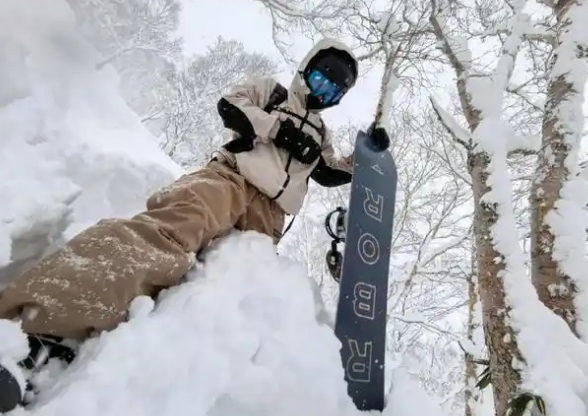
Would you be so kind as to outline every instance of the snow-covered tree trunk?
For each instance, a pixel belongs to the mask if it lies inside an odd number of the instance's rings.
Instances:
[[[509,300],[509,294],[506,289],[515,279],[525,279],[524,261],[519,245],[512,201],[512,190],[506,162],[508,154],[508,143],[513,136],[510,126],[501,118],[504,96],[514,68],[516,57],[523,41],[523,31],[529,19],[522,11],[526,1],[510,1],[514,13],[511,18],[512,26],[502,48],[501,54],[491,74],[473,74],[471,53],[465,40],[451,36],[447,24],[447,7],[439,7],[434,1],[434,11],[431,17],[431,23],[442,50],[455,71],[457,78],[457,88],[463,113],[471,133],[460,130],[455,121],[434,102],[439,117],[455,139],[466,146],[468,153],[468,166],[472,181],[474,200],[474,229],[477,263],[478,289],[482,310],[496,415],[507,416],[509,402],[517,392],[522,379],[516,364],[523,361],[512,324],[511,312],[514,306]]]
[[[583,209],[587,202],[584,180],[578,176],[579,170],[578,159],[583,131],[584,115],[582,109],[587,72],[586,59],[588,52],[588,31],[585,26],[588,19],[588,2],[584,0],[563,0],[553,2],[552,7],[557,19],[557,44],[552,62],[542,129],[542,139],[530,201],[532,210],[531,219],[532,279],[542,302],[566,321],[574,333],[586,339],[588,335],[588,322],[576,305],[585,304],[585,300],[578,302],[580,296],[586,296],[586,286],[588,279],[585,275],[588,265],[585,246],[586,232]]]
[[[491,191],[488,181],[490,158],[486,152],[471,156],[471,172],[473,180],[475,212],[474,223],[474,230],[478,255],[477,260],[479,272],[479,292],[483,313],[483,321],[489,355],[489,365],[496,406],[496,415],[501,416],[506,414],[507,403],[513,396],[520,381],[520,377],[513,366],[513,362],[521,359],[512,327],[508,324],[510,307],[507,305],[503,279],[501,277],[505,271],[504,256],[494,248],[492,230],[499,218],[495,205],[484,202],[483,197]]]

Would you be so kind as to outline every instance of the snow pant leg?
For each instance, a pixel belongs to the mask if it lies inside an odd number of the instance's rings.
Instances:
[[[275,244],[279,242],[284,222],[285,213],[277,203],[261,192],[230,167],[220,162],[212,161],[207,169],[183,177],[151,196],[147,202],[149,217],[159,221],[162,229],[189,252],[195,252],[216,237],[234,228],[244,231],[254,231],[271,236]],[[193,212],[194,204],[188,204],[188,211],[185,211],[186,205],[185,201],[193,201],[202,199],[202,206],[211,207],[198,214],[201,221],[195,222]],[[199,179],[194,182],[194,175]]]
[[[186,175],[149,198],[146,211],[130,219],[111,219],[101,221],[72,238],[66,245],[43,259],[10,284],[0,295],[0,318],[11,319],[20,316],[25,332],[83,339],[95,331],[110,330],[126,319],[129,303],[139,295],[154,295],[161,289],[178,283],[193,263],[194,253],[215,237],[226,232],[245,217],[248,205],[259,193],[240,176],[225,165],[215,164],[194,173]],[[260,225],[258,220],[256,227],[272,227],[269,225]]]
[[[282,235],[282,230],[284,225],[285,213],[277,203],[251,185],[248,184],[248,207],[245,213],[238,221],[235,225],[236,229],[247,231],[252,230],[270,236],[275,244],[277,245]]]

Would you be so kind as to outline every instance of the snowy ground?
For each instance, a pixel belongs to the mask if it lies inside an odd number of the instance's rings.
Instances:
[[[84,346],[79,363],[67,369],[55,386],[46,389],[37,406],[31,411],[17,410],[10,415],[70,416],[195,415],[220,416],[306,415],[360,415],[347,395],[339,354],[339,342],[327,325],[317,323],[312,292],[302,265],[277,254],[269,238],[251,232],[230,237],[209,254],[205,265],[189,275],[189,281],[164,293],[153,311],[151,299],[137,299],[134,305],[134,318],[117,329]],[[404,370],[394,371],[394,388],[384,415],[405,416],[424,414],[431,416],[439,413]],[[250,262],[253,255],[258,261]]]
[[[76,33],[74,17],[65,1],[5,0],[0,3],[0,179],[2,205],[0,211],[0,284],[19,272],[28,263],[87,225],[102,217],[130,215],[144,208],[145,197],[154,189],[174,179],[180,172],[179,168],[156,147],[153,139],[118,94],[118,80],[111,68],[95,69],[101,57]]]
[[[359,414],[347,396],[339,354],[339,343],[329,326],[316,322],[313,293],[303,266],[277,254],[269,239],[252,232],[227,239],[207,259],[207,265],[194,271],[183,285],[163,293],[155,310],[151,299],[138,299],[133,307],[134,319],[84,346],[78,361],[59,378],[49,376],[44,382],[47,387],[35,408],[14,410],[13,415],[59,416],[154,415],[162,416],[301,415],[343,415]],[[143,209],[146,197],[155,189],[175,179],[182,171],[158,149],[146,129],[118,95],[117,75],[109,68],[95,69],[101,58],[75,31],[73,14],[64,0],[3,0],[0,4],[0,158],[0,286],[40,256],[70,238],[72,234],[103,217],[127,216]],[[385,415],[403,416],[441,414],[407,372],[400,367],[391,372],[393,388]],[[25,339],[14,323],[0,322],[0,356],[26,354]]]

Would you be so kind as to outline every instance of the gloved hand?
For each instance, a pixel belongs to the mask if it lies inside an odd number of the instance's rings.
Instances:
[[[368,127],[367,133],[372,139],[378,149],[382,150],[386,150],[390,145],[390,139],[384,127],[376,126],[374,122]]]
[[[310,164],[317,160],[321,154],[321,148],[311,135],[303,132],[297,128],[292,120],[287,119],[282,122],[274,140],[275,145],[288,151],[296,159],[302,163],[306,164]]]
[[[254,141],[253,137],[239,137],[227,143],[223,147],[228,151],[235,154],[249,151],[253,150],[254,146]]]

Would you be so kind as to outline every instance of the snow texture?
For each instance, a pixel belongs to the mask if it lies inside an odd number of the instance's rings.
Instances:
[[[340,344],[329,326],[317,322],[315,304],[310,283],[303,265],[278,254],[270,239],[255,232],[235,233],[208,252],[205,263],[189,274],[186,282],[161,294],[154,310],[150,299],[137,299],[132,307],[133,317],[113,331],[107,332],[83,345],[78,360],[62,373],[56,372],[44,380],[44,389],[34,407],[28,410],[16,409],[9,416],[72,416],[195,415],[219,416],[240,415],[339,415],[361,415],[347,395],[339,353]],[[430,400],[405,368],[399,367],[392,372],[393,387],[384,416],[411,416],[416,414],[441,415],[438,406]]]
[[[84,344],[76,362],[66,370],[54,360],[34,379],[43,390],[32,409],[15,409],[10,415],[66,416],[149,415],[165,416],[296,415],[359,415],[347,393],[339,353],[340,344],[330,327],[321,320],[311,280],[305,273],[306,267],[277,254],[269,238],[252,232],[230,236],[208,254],[205,265],[194,269],[183,284],[163,292],[157,301],[140,296],[130,306],[130,321]],[[71,237],[73,233],[106,216],[129,216],[143,209],[146,196],[182,173],[180,168],[156,148],[153,139],[118,94],[118,78],[110,67],[96,68],[101,59],[76,31],[74,17],[65,0],[3,0],[0,4],[0,175],[0,193],[3,198],[0,223],[0,277],[10,277],[27,263]],[[395,416],[442,415],[437,405],[431,401],[405,367],[390,368],[392,388],[384,415]],[[26,339],[16,323],[0,320],[0,362],[8,366],[26,356]]]
[[[3,136],[0,142],[0,194],[3,200],[0,212],[0,282],[8,280],[28,262],[37,258],[81,229],[102,217],[131,215],[143,209],[145,199],[154,189],[171,181],[181,173],[179,167],[157,148],[155,141],[118,94],[118,77],[109,66],[97,71],[96,65],[102,58],[76,33],[74,16],[65,1],[5,0],[0,3],[0,127]]]
[[[20,325],[14,322],[5,320],[0,320],[0,340],[3,340],[0,344],[0,364],[14,375],[23,392],[26,387],[26,379],[24,373],[16,363],[26,358],[28,349],[28,341],[26,335],[21,332]]]

